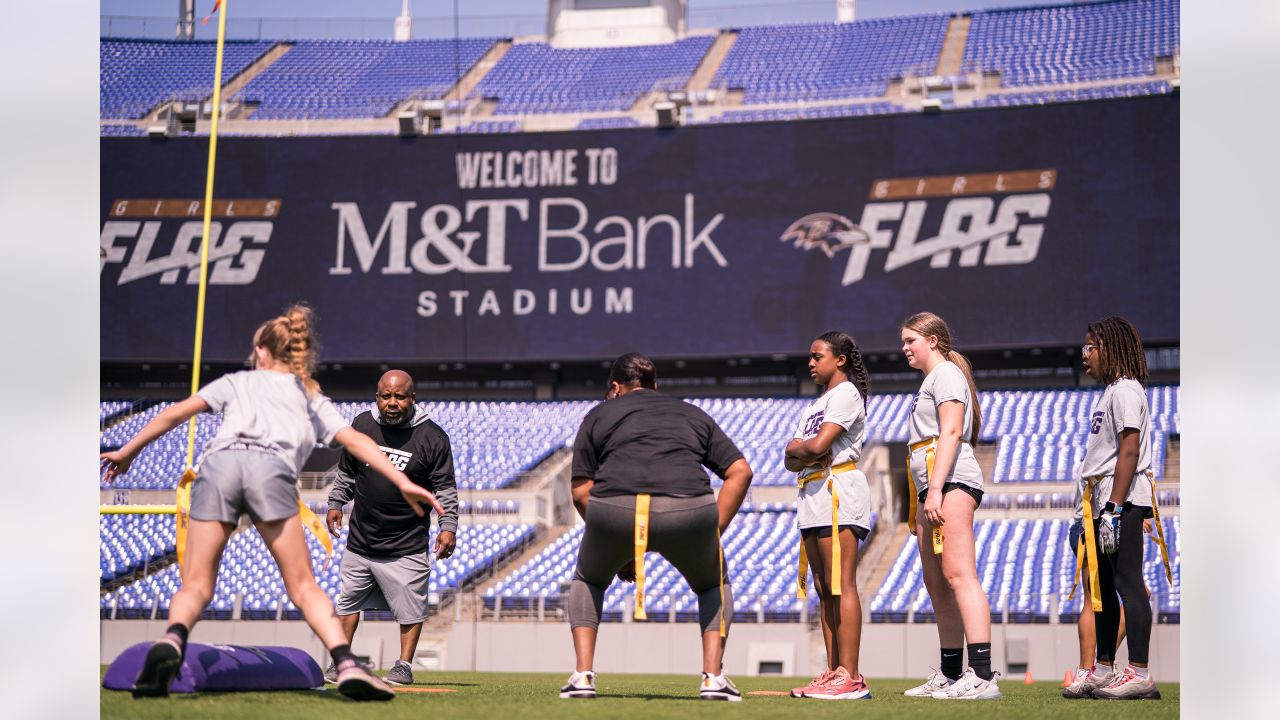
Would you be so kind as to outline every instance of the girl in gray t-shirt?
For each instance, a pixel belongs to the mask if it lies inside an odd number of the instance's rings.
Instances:
[[[396,485],[417,514],[422,515],[421,501],[444,513],[435,497],[396,469],[370,438],[348,427],[310,375],[316,361],[311,330],[314,321],[309,307],[299,305],[260,326],[254,337],[251,359],[255,369],[225,376],[207,385],[191,397],[166,408],[120,449],[100,455],[105,482],[126,472],[140,451],[149,443],[201,412],[223,412],[224,421],[216,437],[209,443],[191,491],[191,514],[187,525],[182,587],[170,601],[168,632],[151,647],[132,690],[134,697],[165,696],[182,663],[189,633],[212,598],[220,558],[241,514],[249,514],[280,570],[289,596],[330,652],[339,670],[338,691],[357,700],[390,699],[395,694],[381,681],[360,667],[350,649],[329,597],[316,584],[297,511],[296,475],[317,439],[331,445],[341,445]]]
[[[941,670],[933,673],[924,683],[905,692],[909,696],[954,699],[999,699],[1002,695],[990,666],[990,613],[988,600],[977,575],[973,518],[982,496],[982,477],[970,444],[978,438],[982,417],[969,364],[964,356],[952,349],[950,329],[939,316],[924,311],[907,318],[901,326],[902,349],[910,366],[926,375],[910,413],[911,530],[917,537],[924,581],[935,611],[941,648]],[[967,640],[968,669],[962,671],[962,654]]]

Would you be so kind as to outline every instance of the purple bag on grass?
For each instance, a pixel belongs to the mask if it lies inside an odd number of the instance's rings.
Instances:
[[[323,687],[322,670],[308,653],[293,647],[212,645],[188,643],[184,660],[171,686],[171,692],[293,690]],[[140,672],[152,643],[146,642],[130,646],[110,664],[103,681],[103,688],[129,691]]]

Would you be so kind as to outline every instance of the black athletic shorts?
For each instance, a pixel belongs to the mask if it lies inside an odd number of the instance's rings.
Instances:
[[[961,490],[965,492],[973,498],[977,506],[981,505],[984,492],[971,486],[954,482],[946,482],[943,487],[943,495],[955,490]],[[927,490],[919,492],[918,501],[922,505],[925,501]]]
[[[807,539],[810,537],[825,538],[830,538],[832,535],[831,525],[823,525],[814,527],[801,529],[801,534],[802,538]],[[848,530],[852,531],[859,541],[865,541],[869,534],[869,529],[850,524],[843,524],[839,526],[841,531]]]

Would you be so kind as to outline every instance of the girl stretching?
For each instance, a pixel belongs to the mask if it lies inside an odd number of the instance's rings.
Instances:
[[[426,502],[440,515],[444,512],[434,496],[396,469],[372,440],[350,428],[311,376],[317,360],[311,330],[314,318],[310,307],[298,305],[261,325],[253,336],[252,369],[225,375],[160,413],[121,449],[100,455],[106,482],[128,471],[133,460],[147,444],[201,412],[223,412],[225,417],[215,437],[207,444],[192,491],[182,585],[170,603],[168,632],[152,646],[132,690],[133,697],[166,696],[182,663],[188,635],[213,596],[220,557],[242,514],[248,514],[278,565],[289,596],[327,648],[338,670],[338,691],[355,700],[390,700],[395,693],[356,663],[330,599],[316,583],[298,515],[297,475],[318,439],[330,446],[341,445],[396,486],[418,515],[425,514],[419,503]]]

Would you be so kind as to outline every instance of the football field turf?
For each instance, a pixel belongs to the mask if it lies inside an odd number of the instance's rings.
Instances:
[[[532,720],[634,718],[776,719],[787,713],[803,712],[806,720],[821,718],[918,718],[937,719],[942,711],[948,720],[991,718],[1123,718],[1130,720],[1179,717],[1179,685],[1161,682],[1162,700],[1119,702],[1062,699],[1057,681],[1025,685],[1020,678],[1001,681],[1004,700],[984,702],[939,701],[904,697],[901,692],[922,680],[869,680],[874,699],[863,701],[828,701],[748,694],[753,691],[786,691],[808,679],[768,677],[733,678],[746,697],[739,703],[698,701],[696,675],[600,675],[597,682],[599,697],[593,700],[560,700],[557,693],[568,674],[417,672],[413,688],[387,703],[353,703],[332,689],[307,691],[175,694],[166,699],[133,700],[128,692],[101,690],[101,718],[296,718],[307,720],[461,718],[471,719]],[[413,692],[430,687],[454,692]]]

